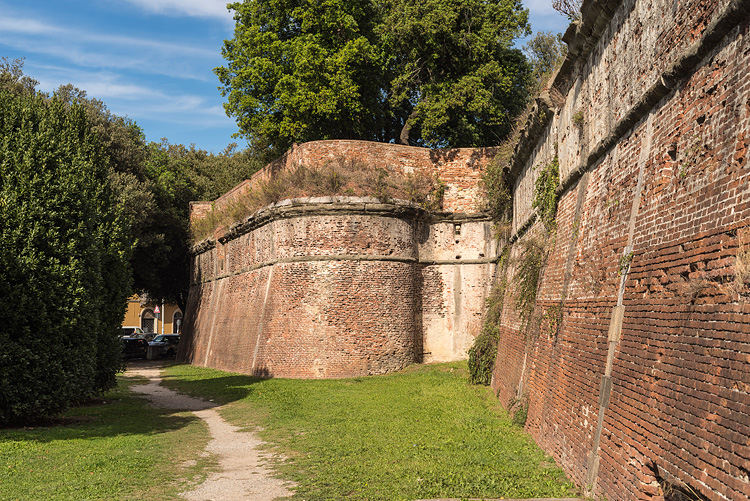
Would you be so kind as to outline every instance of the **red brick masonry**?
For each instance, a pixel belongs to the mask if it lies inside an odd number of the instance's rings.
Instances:
[[[711,500],[750,500],[750,281],[744,273],[750,266],[750,0],[584,0],[581,19],[565,33],[570,53],[533,112],[508,168],[515,181],[510,283],[525,240],[543,234],[534,218],[533,191],[540,170],[558,156],[561,174],[556,229],[539,288],[535,323],[523,330],[513,308],[504,309],[493,387],[503,405],[520,399],[528,402],[527,430],[595,500],[662,500],[670,489],[684,489]],[[489,222],[458,214],[472,212],[482,152],[436,152],[376,143],[322,141],[298,146],[257,176],[300,162],[313,164],[340,153],[396,169],[438,169],[448,187],[450,214],[431,215],[403,205],[351,200],[306,200],[266,209],[218,240],[196,248],[182,357],[199,364],[252,373],[306,377],[335,377],[391,371],[411,362],[463,356],[478,328],[496,254]],[[561,308],[560,326],[551,329],[548,312]]]
[[[481,215],[431,213],[405,202],[382,203],[373,198],[323,197],[309,199],[286,200],[260,211],[216,241],[210,239],[194,249],[191,290],[180,357],[194,364],[259,375],[303,378],[348,377],[390,372],[415,362],[463,359],[480,327],[484,300],[490,286],[497,253],[489,221]]]
[[[503,404],[519,398],[528,400],[527,430],[595,500],[663,499],[669,488],[682,488],[712,500],[750,500],[750,284],[742,269],[750,264],[750,170],[747,157],[750,132],[750,1],[725,2],[633,0],[584,2],[582,21],[567,31],[570,54],[532,120],[509,168],[515,179],[514,229],[521,242],[542,231],[533,221],[532,192],[538,172],[557,155],[562,169],[556,232],[540,286],[537,307],[538,318],[561,306],[561,327],[550,330],[548,320],[521,331],[516,311],[505,310],[493,386]],[[511,256],[519,257],[521,246],[515,246]]]

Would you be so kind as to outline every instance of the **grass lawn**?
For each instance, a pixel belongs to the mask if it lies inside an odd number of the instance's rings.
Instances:
[[[167,369],[164,384],[187,394],[206,397],[227,404],[221,411],[224,418],[241,427],[261,426],[260,436],[290,457],[279,467],[283,475],[300,484],[295,499],[316,500],[354,499],[389,500],[447,497],[561,497],[577,494],[562,472],[502,410],[488,388],[468,384],[465,362],[413,367],[393,375],[340,380],[315,380],[261,379],[185,365],[175,365]]]
[[[211,459],[199,457],[210,437],[204,424],[191,413],[177,413],[154,409],[143,399],[131,396],[127,386],[139,382],[130,378],[120,378],[119,388],[105,395],[96,405],[76,408],[48,425],[13,429],[0,429],[0,500],[148,499],[153,500],[178,499],[178,493],[188,487],[186,479],[200,479]]]

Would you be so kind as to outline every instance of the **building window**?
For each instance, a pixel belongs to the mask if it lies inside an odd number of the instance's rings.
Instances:
[[[172,325],[173,333],[180,333],[181,331],[182,319],[182,313],[178,310],[174,312],[173,316]]]
[[[154,322],[155,316],[153,310],[149,309],[144,309],[141,314],[141,328],[144,332],[153,333],[155,326]]]

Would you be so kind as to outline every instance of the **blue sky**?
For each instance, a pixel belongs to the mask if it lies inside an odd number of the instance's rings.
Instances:
[[[219,83],[212,69],[225,63],[220,54],[223,40],[232,37],[234,22],[224,0],[30,0],[16,1],[0,0],[0,57],[24,58],[24,73],[40,81],[39,90],[51,91],[68,82],[87,92],[88,96],[102,100],[113,113],[133,119],[144,131],[148,141],[158,141],[165,136],[171,143],[193,144],[202,149],[219,153],[231,142],[238,142],[240,147],[246,146],[242,139],[232,139],[231,135],[237,130],[234,120],[226,116],[222,107],[224,100],[217,89]],[[531,0],[523,3],[530,9],[532,31],[564,32],[569,22],[550,7],[550,0]]]

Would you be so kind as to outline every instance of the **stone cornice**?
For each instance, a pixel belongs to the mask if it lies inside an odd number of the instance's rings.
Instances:
[[[193,256],[216,248],[217,243],[223,244],[277,220],[304,217],[343,215],[362,215],[424,221],[428,223],[482,221],[492,220],[486,213],[462,213],[430,211],[410,202],[396,199],[384,201],[371,197],[348,197],[335,196],[331,197],[311,197],[284,200],[261,209],[244,220],[234,224],[218,239],[208,238],[193,246],[190,251]]]

